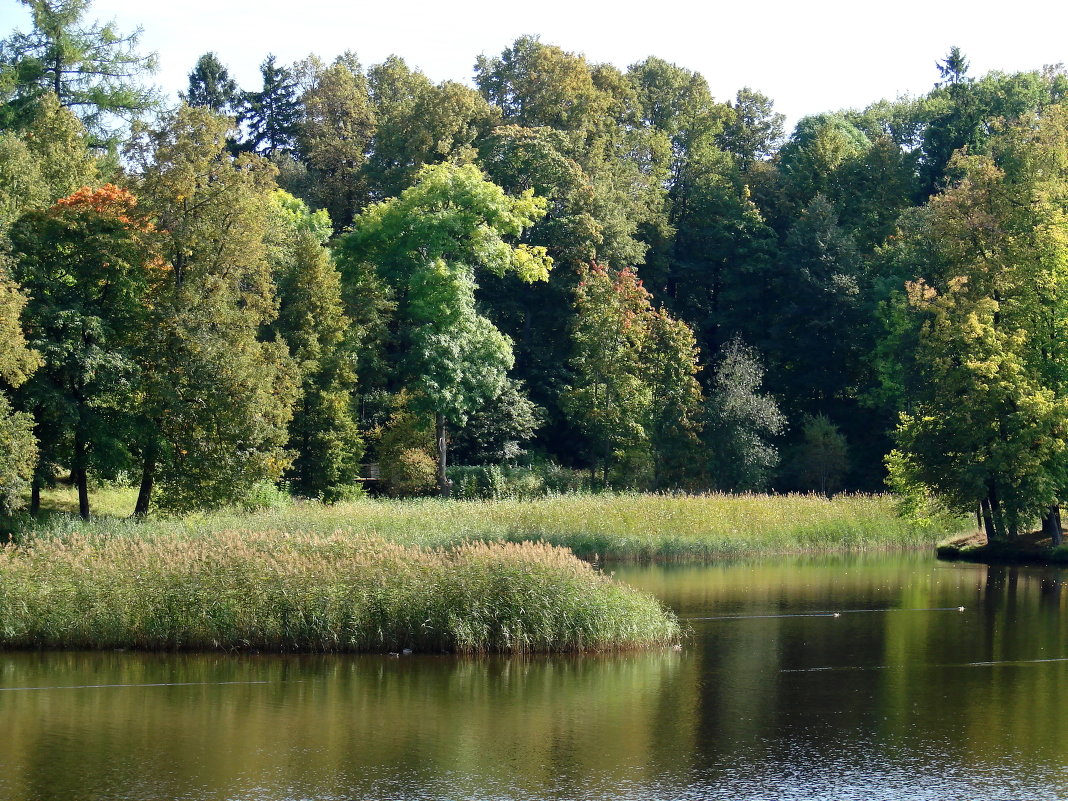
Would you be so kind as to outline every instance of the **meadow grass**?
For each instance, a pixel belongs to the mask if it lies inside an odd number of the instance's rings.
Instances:
[[[128,488],[110,487],[93,495],[94,519],[81,521],[70,490],[51,490],[45,498],[46,515],[15,527],[12,542],[0,550],[0,646],[22,647],[340,651],[525,652],[601,650],[655,646],[675,642],[679,623],[651,596],[618,583],[588,563],[602,560],[704,562],[733,557],[830,551],[854,551],[928,546],[966,524],[949,522],[941,528],[921,527],[901,519],[890,496],[716,495],[576,494],[521,501],[363,500],[329,506],[277,497],[273,508],[130,520],[135,494]]]
[[[471,543],[444,550],[405,546],[374,536],[224,529],[202,537],[73,536],[38,539],[0,548],[0,646],[36,648],[105,648],[351,652],[373,651],[526,652],[603,650],[667,645],[678,640],[679,624],[652,596],[620,584],[564,549],[545,544]]]
[[[971,524],[967,521],[945,521],[939,526],[921,526],[900,518],[894,498],[887,495],[842,495],[831,499],[815,495],[737,495],[573,494],[530,500],[467,501],[417,500],[365,500],[328,506],[312,502],[294,502],[261,511],[234,510],[180,517],[157,517],[140,524],[115,515],[128,515],[133,505],[132,491],[125,498],[113,490],[96,505],[102,515],[88,524],[68,515],[55,515],[25,531],[25,536],[66,536],[75,532],[105,535],[195,537],[230,528],[328,534],[336,531],[377,536],[399,544],[429,548],[446,548],[469,542],[542,542],[568,548],[583,559],[618,561],[707,561],[753,555],[928,547]],[[56,508],[71,503],[59,493],[46,499]]]

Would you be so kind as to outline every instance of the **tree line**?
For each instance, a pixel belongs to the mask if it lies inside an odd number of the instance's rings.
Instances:
[[[1010,537],[1041,517],[1052,533],[1068,482],[1063,411],[1062,278],[1068,253],[1066,75],[1062,67],[973,77],[956,47],[940,61],[928,94],[802,118],[788,137],[770,98],[748,87],[718,102],[700,74],[653,56],[622,70],[528,37],[476,62],[472,84],[432,81],[396,56],[366,68],[352,52],[285,65],[267,55],[258,87],[240,88],[217,53],[198,59],[176,109],[142,87],[153,60],[138,53],[137,37],[86,21],[87,0],[22,0],[33,10],[33,29],[0,42],[0,328],[0,489],[9,510],[69,470],[88,514],[87,476],[130,475],[141,487],[136,509],[208,507],[236,501],[259,482],[285,480],[295,493],[331,501],[352,493],[362,462],[376,461],[397,491],[448,491],[447,461],[476,464],[545,460],[587,472],[593,485],[687,490],[879,490],[886,480],[913,502],[978,513],[992,536]]]

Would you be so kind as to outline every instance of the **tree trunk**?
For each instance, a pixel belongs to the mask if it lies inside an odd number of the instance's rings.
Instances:
[[[145,518],[149,512],[158,452],[155,442],[146,449],[143,466],[141,482],[134,512],[135,518]]]
[[[74,438],[74,457],[71,477],[77,488],[80,515],[83,519],[88,520],[90,513],[87,485],[86,445],[77,429]]]
[[[31,484],[31,491],[30,512],[31,516],[37,518],[40,512],[41,496],[41,482],[36,478],[34,478]]]
[[[997,533],[994,524],[990,503],[988,498],[984,498],[981,502],[980,506],[981,510],[983,525],[988,543],[997,538]]]
[[[1051,506],[1042,520],[1042,529],[1043,535],[1050,538],[1052,546],[1056,547],[1062,545],[1061,523],[1059,505]]]
[[[1001,505],[999,499],[995,482],[990,481],[988,495],[994,527],[996,539],[1002,540],[1007,539],[1005,521]]]
[[[444,498],[448,498],[450,493],[450,486],[446,475],[447,457],[447,439],[446,422],[444,416],[439,413],[436,416],[436,431],[438,455],[438,483],[439,495]]]

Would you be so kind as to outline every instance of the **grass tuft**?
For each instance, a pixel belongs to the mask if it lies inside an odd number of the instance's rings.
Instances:
[[[72,535],[39,539],[0,549],[0,645],[12,647],[308,651],[324,652],[445,651],[464,653],[610,650],[670,644],[679,638],[678,621],[651,596],[616,582],[565,550],[542,543],[467,543],[454,548],[430,550],[342,532],[293,534],[274,531],[223,530],[202,537]]]

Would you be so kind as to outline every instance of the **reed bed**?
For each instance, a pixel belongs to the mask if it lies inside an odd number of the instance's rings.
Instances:
[[[154,519],[143,524],[106,517],[88,524],[68,516],[57,516],[32,530],[31,536],[66,536],[75,532],[142,536],[194,537],[229,528],[248,528],[325,534],[336,530],[379,537],[399,544],[441,549],[467,542],[543,542],[568,548],[583,558],[592,560],[697,562],[761,555],[928,547],[969,525],[969,521],[944,520],[941,525],[920,526],[899,517],[895,500],[889,495],[847,495],[831,499],[814,495],[663,495],[627,493],[623,494],[572,494],[533,500],[453,501],[430,499],[400,501],[368,500],[330,506],[301,501],[271,510]]]
[[[198,537],[73,535],[38,539],[0,548],[0,646],[12,647],[355,652],[419,651],[473,653],[611,650],[671,644],[680,636],[677,620],[652,597],[616,582],[562,548],[542,543],[466,543],[450,549],[427,549],[345,532],[295,534],[276,531],[225,530]]]

